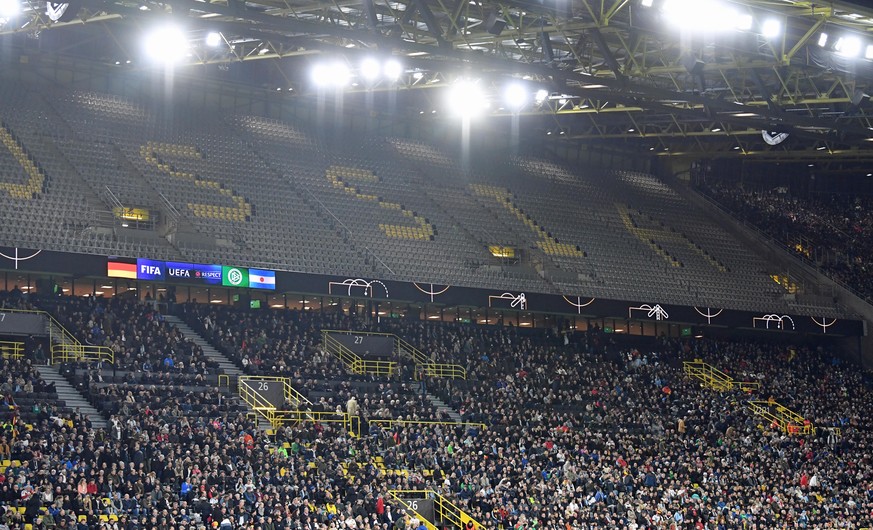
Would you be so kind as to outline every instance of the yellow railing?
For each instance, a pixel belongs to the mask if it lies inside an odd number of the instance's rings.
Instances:
[[[393,361],[371,360],[362,358],[332,336],[331,333],[350,333],[330,330],[322,330],[323,344],[327,351],[337,356],[343,363],[349,372],[360,375],[364,374],[377,375],[392,376],[396,373],[397,367],[397,362]]]
[[[290,379],[286,377],[276,376],[239,376],[239,384],[247,383],[253,390],[258,390],[260,385],[265,384],[282,384],[284,401],[286,403],[293,403],[297,405],[303,404],[312,405],[312,403],[302,394],[295,389],[290,383]]]
[[[0,341],[0,357],[11,359],[21,359],[24,355],[24,342],[4,341]]]
[[[219,374],[218,377],[218,387],[220,388],[223,386],[230,387],[230,376],[227,374]]]
[[[331,334],[381,336],[393,338],[394,342],[393,354],[398,358],[403,357],[410,358],[415,364],[415,376],[419,377],[422,373],[429,377],[466,379],[466,369],[461,365],[445,363],[437,363],[425,354],[395,334],[385,333],[336,330],[322,330],[323,344],[327,350],[337,356],[346,366],[349,371],[356,374],[393,375],[397,367],[397,361],[377,361],[364,359],[334,338]]]
[[[788,434],[795,434],[806,435],[815,434],[816,430],[815,426],[798,413],[773,400],[767,401],[759,400],[757,401],[748,401],[747,405],[754,414],[765,419],[780,430]]]
[[[238,393],[241,399],[256,413],[267,419],[274,429],[290,424],[297,424],[301,422],[332,423],[339,423],[354,437],[360,437],[360,417],[351,415],[347,413],[327,412],[318,412],[307,410],[282,410],[271,403],[258,392],[256,385],[260,382],[280,382],[284,379],[285,400],[289,402],[309,406],[313,405],[307,398],[291,387],[286,378],[266,376],[244,376],[239,379],[238,386]]]
[[[104,362],[114,364],[114,352],[110,347],[93,345],[61,343],[52,345],[51,352],[52,363],[81,362]]]
[[[238,384],[238,394],[252,409],[259,412],[276,410],[275,406],[257,392],[255,388],[248,384],[245,380],[241,379]]]
[[[418,515],[419,519],[424,521],[424,517],[412,506],[412,502],[419,499],[424,500],[433,500],[434,504],[434,513],[437,520],[446,522],[457,528],[464,528],[468,522],[472,522],[475,529],[485,529],[484,525],[477,521],[455,504],[443,496],[432,490],[390,490],[389,493],[392,499]],[[428,522],[424,522],[429,530],[435,527]]]
[[[687,361],[683,362],[683,368],[686,374],[702,381],[704,385],[716,391],[722,392],[737,389],[744,391],[752,391],[757,390],[760,385],[756,382],[740,382],[736,381],[730,376],[719,370],[713,366],[698,359],[694,361]]]
[[[487,427],[484,423],[462,422],[440,421],[416,420],[379,419],[369,419],[369,425],[375,425],[381,428],[390,428],[396,425],[402,426],[403,427],[412,425],[415,426],[434,426],[438,425],[455,427],[459,426],[480,428],[478,429],[486,431]]]
[[[289,424],[297,424],[302,422],[306,422],[330,424],[339,424],[350,433],[351,437],[360,437],[360,417],[341,412],[319,412],[304,410],[275,410],[268,414],[268,419],[275,428]]]
[[[52,363],[57,362],[65,362],[64,359],[68,360],[77,360],[74,352],[73,345],[84,348],[81,350],[84,358],[80,359],[86,361],[106,360],[106,353],[101,353],[96,349],[103,348],[102,346],[96,346],[84,345],[49,313],[41,310],[2,309],[4,312],[30,314],[36,314],[48,319],[48,324],[49,342],[51,345]],[[55,359],[55,354],[57,346],[63,346],[65,347],[57,350],[59,357]],[[111,356],[110,362],[114,362],[114,354],[109,349]]]

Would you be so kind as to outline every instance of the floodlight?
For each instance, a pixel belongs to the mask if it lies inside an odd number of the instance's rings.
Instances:
[[[853,36],[847,36],[845,37],[840,37],[834,46],[834,50],[841,55],[848,57],[855,57],[859,55],[862,45],[860,38]]]
[[[17,15],[20,11],[20,5],[19,0],[0,0],[0,17],[7,19],[11,18]]]
[[[383,71],[386,78],[392,81],[397,81],[403,73],[403,66],[398,60],[394,59],[390,59],[385,63]]]
[[[819,37],[818,42],[819,47],[823,47],[827,44],[828,38],[828,34],[824,32],[822,32]]]
[[[363,78],[368,81],[373,81],[377,79],[380,73],[380,66],[377,60],[373,58],[365,58],[362,62],[360,67],[360,71]]]
[[[761,30],[763,36],[767,38],[773,38],[778,37],[781,33],[781,24],[779,20],[771,18],[764,21]]]
[[[538,105],[542,104],[548,97],[549,96],[549,92],[545,89],[541,89],[536,92],[535,97],[535,103]]]
[[[453,85],[448,92],[448,104],[453,113],[466,119],[481,114],[490,104],[484,91],[479,82],[467,80],[460,80]]]
[[[641,0],[641,6],[644,7],[651,7],[653,4],[653,0]]]
[[[311,73],[313,82],[319,87],[341,87],[347,85],[351,76],[348,68],[345,63],[338,61],[333,62],[316,64],[313,68]]]
[[[206,37],[205,40],[206,45],[212,47],[216,47],[220,45],[222,39],[220,33],[216,32],[209,32]]]
[[[873,45],[869,45],[866,47],[865,58],[868,59],[873,59]]]
[[[145,49],[148,56],[154,61],[166,63],[173,63],[181,59],[187,55],[189,45],[185,33],[179,26],[172,24],[168,24],[154,30],[146,36],[145,43]]]
[[[529,94],[523,85],[516,83],[512,83],[505,88],[504,95],[504,101],[512,110],[517,110],[523,107],[528,100]]]
[[[753,27],[753,19],[751,15],[738,12],[735,8],[718,0],[666,0],[663,5],[663,13],[668,23],[686,31],[705,32],[723,31],[732,29],[749,30]]]

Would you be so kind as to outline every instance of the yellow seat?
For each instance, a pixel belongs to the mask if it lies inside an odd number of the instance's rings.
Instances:
[[[108,516],[104,514],[100,514],[99,517],[98,516],[100,522],[107,522],[109,521],[109,517]]]

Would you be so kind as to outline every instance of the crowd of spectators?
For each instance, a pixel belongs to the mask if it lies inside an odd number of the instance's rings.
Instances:
[[[390,499],[389,490],[430,488],[452,500],[489,529],[687,529],[864,528],[873,522],[873,469],[869,379],[857,366],[831,353],[831,346],[755,341],[628,337],[604,334],[600,330],[536,329],[391,320],[379,322],[338,314],[187,306],[188,320],[200,322],[209,339],[249,361],[247,370],[289,376],[296,387],[326,409],[346,408],[353,397],[366,417],[438,418],[414,381],[395,378],[352,378],[319,347],[320,328],[393,331],[440,360],[462,364],[469,370],[467,381],[427,380],[427,390],[442,397],[466,421],[486,425],[407,425],[365,430],[353,437],[338,424],[301,422],[266,433],[219,392],[142,370],[144,359],[161,356],[184,342],[150,307],[130,302],[65,300],[60,315],[86,337],[115,345],[123,332],[125,374],[108,375],[107,367],[80,368],[75,375],[111,416],[109,429],[94,429],[86,418],[71,411],[40,416],[11,446],[11,456],[22,464],[7,467],[0,485],[0,523],[19,530],[29,523],[36,529],[183,530],[406,529],[421,526]],[[814,436],[790,436],[748,412],[747,399],[776,399],[808,417],[819,429]],[[741,390],[718,393],[683,374],[682,360],[702,358],[737,378],[762,384],[753,397]]]
[[[873,297],[873,216],[873,203],[870,199],[856,196],[832,195],[810,198],[801,198],[790,194],[787,189],[772,189],[748,190],[732,185],[707,182],[701,184],[701,190],[739,217],[752,224],[787,247],[790,251],[806,259],[813,261],[829,275],[868,298]]]

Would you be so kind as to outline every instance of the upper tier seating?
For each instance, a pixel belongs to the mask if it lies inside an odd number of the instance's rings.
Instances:
[[[116,255],[244,265],[334,275],[349,275],[525,291],[767,311],[788,311],[787,293],[770,279],[764,263],[656,178],[637,173],[585,171],[522,156],[489,162],[488,167],[464,169],[454,155],[408,139],[372,138],[330,146],[303,127],[261,118],[191,111],[167,102],[150,105],[117,96],[82,91],[23,90],[17,85],[0,82],[2,129],[0,207],[2,244]],[[118,204],[153,211],[158,225],[151,237],[100,225],[97,214]],[[489,247],[516,248],[517,264],[495,257]],[[794,310],[831,316],[833,307],[801,307]]]

